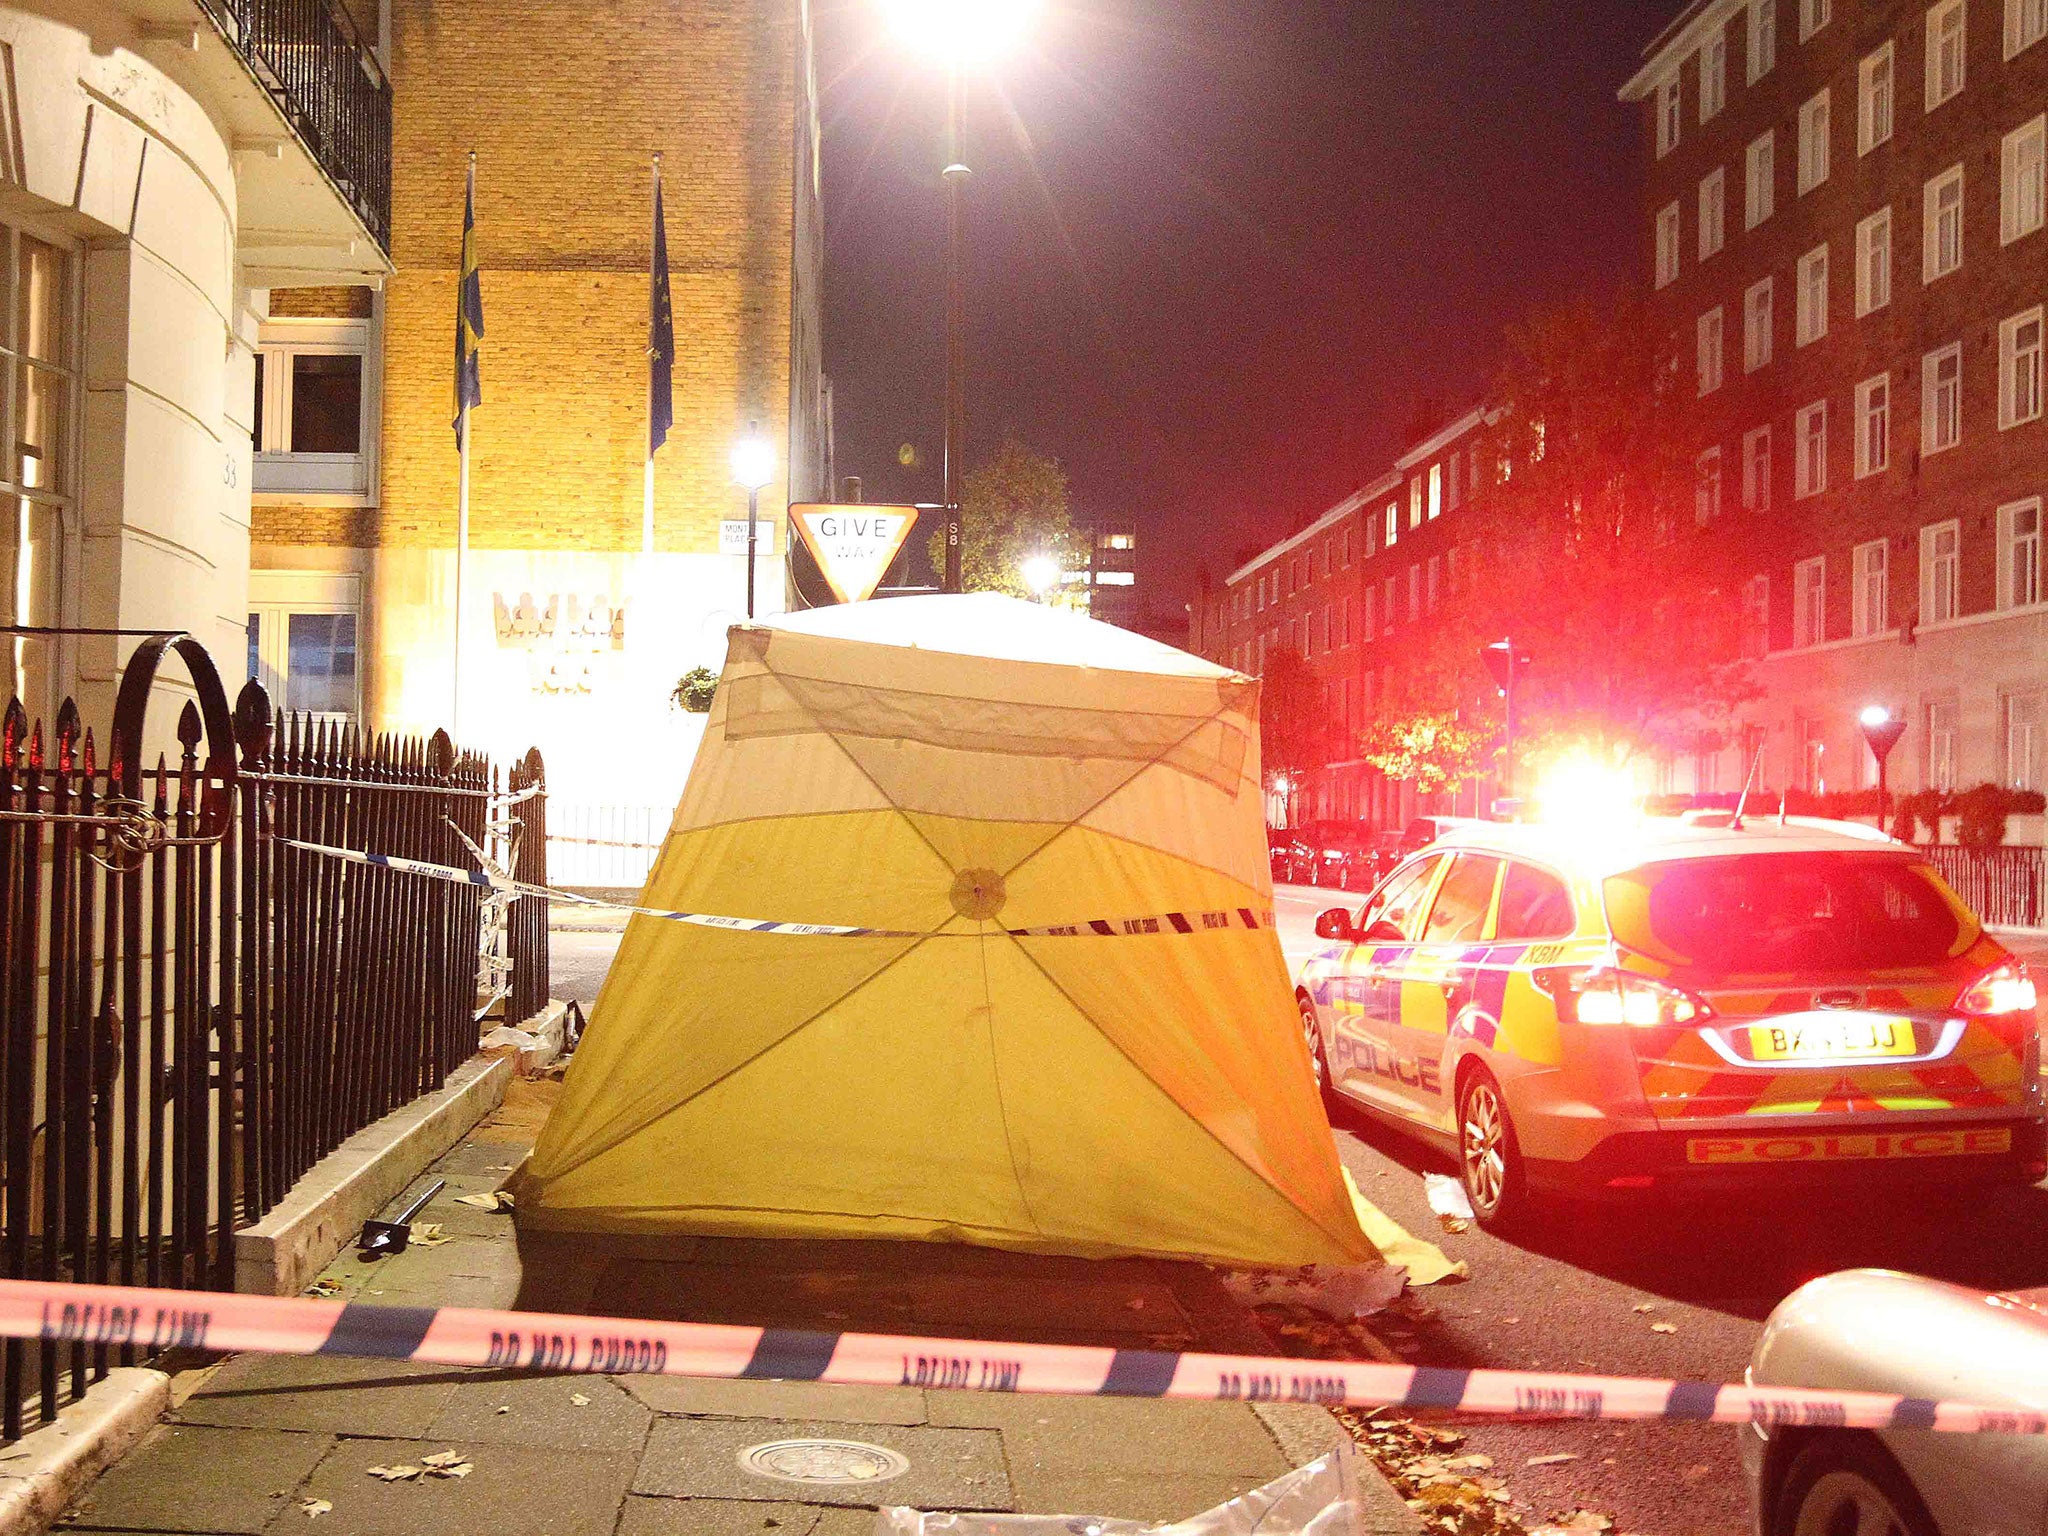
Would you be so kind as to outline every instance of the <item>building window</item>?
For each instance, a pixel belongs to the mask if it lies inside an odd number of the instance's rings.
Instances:
[[[1397,543],[1399,528],[1399,508],[1397,502],[1390,502],[1385,510],[1383,548],[1391,548]]]
[[[1744,651],[1749,657],[1758,658],[1768,655],[1770,648],[1770,578],[1761,574],[1751,578],[1744,586]]]
[[[1860,155],[1867,154],[1890,139],[1893,130],[1894,80],[1894,44],[1888,43],[1865,58],[1859,68],[1859,98],[1858,147]]]
[[[1925,184],[1923,199],[1923,280],[1930,283],[1959,269],[1963,260],[1963,224],[1964,168],[1958,164]]]
[[[360,577],[323,571],[251,571],[247,639],[248,674],[268,691],[277,707],[338,719],[354,718],[360,710],[360,672],[358,646]]]
[[[1830,93],[1826,88],[1801,106],[1799,119],[1798,193],[1802,196],[1823,184],[1829,176]]]
[[[1888,541],[1881,539],[1857,545],[1853,551],[1852,634],[1860,638],[1883,634],[1888,627]]]
[[[1424,484],[1422,475],[1412,476],[1409,483],[1409,517],[1408,526],[1412,529],[1420,526],[1424,519]]]
[[[1722,510],[1722,465],[1720,447],[1714,447],[1702,453],[1696,461],[1695,500],[1695,521],[1698,526],[1703,527],[1718,519]]]
[[[2006,0],[2004,57],[2010,59],[2048,34],[2048,0]]]
[[[2043,309],[2039,305],[2030,311],[2002,322],[2000,329],[2000,426],[2002,430],[2041,418],[2043,406]]]
[[[1397,591],[1395,577],[1389,576],[1384,580],[1382,595],[1382,634],[1393,634],[1397,621],[1396,595]]]
[[[2044,162],[2048,162],[2048,115],[2042,115],[2004,137],[2001,158],[2001,244],[2009,244],[2042,228],[2044,220]]]
[[[1796,342],[1803,347],[1825,336],[1828,328],[1829,250],[1825,244],[1800,257],[1797,269]]]
[[[1957,743],[1959,708],[1953,701],[1929,702],[1926,708],[1926,771],[1927,787],[1946,793],[1955,790],[1957,774]]]
[[[1804,43],[1825,27],[1831,18],[1831,0],[1800,0],[1800,39]]]
[[[1418,563],[1410,566],[1407,573],[1407,600],[1406,611],[1407,621],[1412,624],[1419,619],[1421,611],[1421,598],[1422,566]]]
[[[1755,428],[1745,435],[1743,446],[1743,506],[1752,511],[1769,511],[1771,503],[1772,450],[1770,426]]]
[[[1748,11],[1747,82],[1753,85],[1774,68],[1777,24],[1777,0],[1750,0]]]
[[[1773,297],[1773,279],[1766,277],[1750,287],[1745,294],[1744,315],[1744,372],[1755,372],[1772,361],[1774,312]]]
[[[1434,520],[1440,516],[1443,510],[1443,467],[1440,462],[1430,466],[1428,472],[1428,506],[1427,515],[1430,520]]]
[[[1820,400],[1798,411],[1796,422],[1796,477],[1795,496],[1805,498],[1823,493],[1827,487],[1827,403]]]
[[[367,503],[371,494],[370,412],[367,402],[369,321],[277,319],[263,323],[256,357],[252,489],[262,495],[333,497]]]
[[[1922,369],[1923,399],[1923,456],[1956,447],[1961,435],[1961,343],[1954,343],[1925,356]]]
[[[1658,130],[1657,153],[1660,158],[1670,153],[1679,143],[1681,122],[1681,83],[1678,75],[1673,74],[1658,87]]]
[[[2027,607],[2043,599],[2041,559],[2042,499],[2035,497],[1999,508],[1999,607],[2005,609]]]
[[[1770,218],[1774,210],[1774,131],[1767,131],[1749,145],[1746,154],[1745,189],[1745,227],[1752,230]]]
[[[1363,595],[1363,622],[1360,634],[1362,641],[1369,642],[1378,634],[1377,588],[1371,585],[1366,585]]]
[[[1727,48],[1725,26],[1717,30],[1703,46],[1699,55],[1700,90],[1699,117],[1701,124],[1709,121],[1723,109],[1726,99],[1726,78]]]
[[[1883,374],[1862,382],[1856,388],[1856,430],[1855,472],[1858,479],[1879,473],[1889,466],[1889,374]]]
[[[1704,261],[1721,250],[1725,242],[1725,168],[1717,168],[1700,182],[1698,192],[1699,219],[1698,240],[1699,260]]]
[[[1441,583],[1441,558],[1433,554],[1428,560],[1426,572],[1425,601],[1425,612],[1433,614],[1438,606]]]
[[[0,505],[8,506],[13,527],[0,607],[11,624],[54,628],[67,622],[62,596],[67,575],[66,530],[73,526],[75,430],[80,417],[78,265],[69,247],[0,221],[0,430],[12,448],[0,458]],[[56,706],[55,648],[49,637],[9,636],[0,652],[7,659],[8,689],[34,720],[48,717]]]
[[[1887,306],[1890,302],[1892,223],[1891,210],[1886,206],[1862,220],[1857,227],[1857,284],[1856,311],[1859,318]]]
[[[1795,648],[1805,648],[1823,643],[1826,637],[1825,584],[1825,556],[1817,556],[1797,563],[1794,568],[1794,625],[1793,644]]]
[[[2008,696],[2005,702],[2006,724],[2006,782],[2011,789],[2039,791],[2043,783],[2044,755],[2048,755],[2048,693],[2035,691]]]
[[[1453,452],[1448,460],[1448,507],[1454,511],[1462,505],[1462,470],[1464,459],[1461,452]]]
[[[1723,312],[1717,307],[1699,317],[1697,324],[1697,377],[1698,393],[1703,396],[1719,388],[1723,380]]]
[[[1674,281],[1679,273],[1680,251],[1680,206],[1675,200],[1659,212],[1656,222],[1655,285],[1659,290]]]
[[[1921,594],[1921,623],[1939,623],[1959,616],[1959,567],[1960,523],[1952,520],[1923,527],[1920,534]]]
[[[1966,27],[1965,0],[1943,0],[1928,10],[1926,18],[1926,110],[1931,112],[1961,92],[1965,81]]]

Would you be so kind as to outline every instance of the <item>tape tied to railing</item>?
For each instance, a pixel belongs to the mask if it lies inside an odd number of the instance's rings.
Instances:
[[[638,1321],[480,1309],[382,1307],[331,1301],[30,1281],[0,1281],[0,1336],[152,1352],[172,1347],[293,1355],[336,1355],[551,1373],[640,1374],[1037,1394],[1309,1403],[1362,1408],[1430,1409],[1514,1418],[1684,1421],[2048,1436],[2048,1413],[1874,1392],[1703,1383],[1660,1379],[1016,1343],[1002,1343],[676,1322]]]
[[[982,937],[983,929],[907,930],[760,919],[648,907],[516,880],[463,837],[484,868],[471,870],[390,854],[374,853],[277,836],[274,844],[306,853],[496,892],[730,931],[811,937],[910,939]],[[1188,912],[1175,911],[1138,917],[1102,918],[1031,927],[998,927],[994,931],[1014,938],[1131,937],[1150,935],[1190,935],[1235,929],[1255,931],[1274,927],[1272,912],[1242,907]]]

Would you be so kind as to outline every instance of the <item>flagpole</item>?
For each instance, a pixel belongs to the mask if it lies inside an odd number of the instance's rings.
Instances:
[[[654,554],[654,471],[653,424],[655,405],[654,355],[651,344],[649,349],[646,406],[647,423],[643,483],[642,553],[646,555]],[[650,231],[660,203],[662,155],[658,150],[652,157],[652,182]],[[657,255],[651,242],[650,249],[650,344],[655,319],[653,297],[654,285],[660,277],[656,271]]]
[[[455,559],[454,602],[455,637],[452,676],[452,734],[459,745],[462,740],[462,724],[460,683],[466,565],[470,533],[470,409],[464,401],[459,410],[458,442],[459,452],[457,537]],[[473,149],[468,155],[465,212],[473,207],[477,155]],[[466,279],[466,272],[458,271],[458,312],[462,305],[461,286]]]

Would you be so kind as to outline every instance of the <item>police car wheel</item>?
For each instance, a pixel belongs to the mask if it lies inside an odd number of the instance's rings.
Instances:
[[[1882,1447],[1865,1435],[1843,1433],[1823,1435],[1802,1447],[1788,1468],[1767,1529],[1768,1536],[1832,1536],[1840,1530],[1860,1536],[1940,1536],[1936,1526],[1911,1483]]]
[[[1303,992],[1297,996],[1299,1014],[1311,1061],[1315,1085],[1326,1107],[1334,1113],[1338,1100],[1331,1083],[1331,1075],[1312,1000]]]
[[[1488,1072],[1479,1068],[1466,1079],[1459,1097],[1459,1160],[1461,1181],[1476,1217],[1483,1226],[1497,1228],[1510,1226],[1526,1205],[1526,1185],[1518,1146],[1498,1083]]]

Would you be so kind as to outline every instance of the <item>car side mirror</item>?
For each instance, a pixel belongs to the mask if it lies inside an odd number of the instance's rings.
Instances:
[[[1349,912],[1342,908],[1325,910],[1316,917],[1314,931],[1318,938],[1342,942],[1354,942],[1356,937],[1354,926]]]
[[[1406,934],[1394,923],[1385,919],[1375,921],[1360,938],[1358,942],[1406,942]]]

